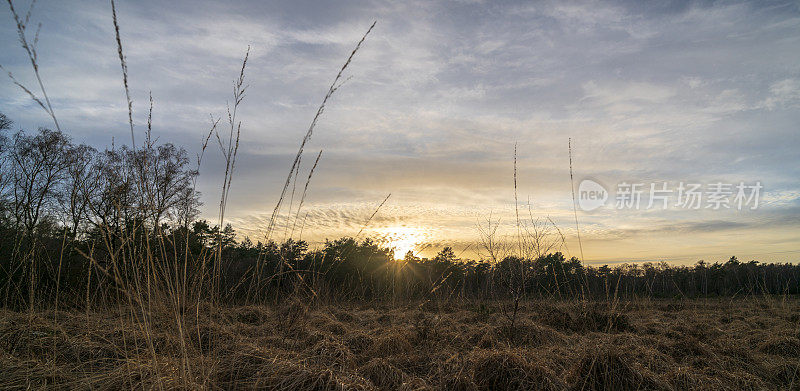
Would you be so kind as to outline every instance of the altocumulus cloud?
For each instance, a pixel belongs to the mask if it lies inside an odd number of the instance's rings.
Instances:
[[[243,143],[227,214],[240,231],[256,237],[270,216],[297,145],[338,67],[372,21],[379,23],[350,68],[348,81],[330,103],[306,151],[326,150],[308,194],[304,234],[311,240],[355,234],[387,193],[394,195],[368,226],[367,234],[390,236],[391,227],[413,227],[425,232],[424,240],[437,246],[450,240],[466,245],[476,237],[475,222],[491,213],[510,225],[513,221],[512,154],[517,143],[520,199],[538,216],[550,216],[565,232],[569,248],[577,248],[570,218],[571,204],[566,143],[572,136],[576,174],[612,184],[625,180],[656,181],[763,181],[766,202],[759,212],[628,212],[609,210],[579,216],[586,229],[586,255],[591,261],[620,258],[690,260],[702,257],[722,257],[729,252],[772,260],[796,260],[798,208],[800,148],[796,123],[800,122],[800,15],[797,2],[663,3],[619,2],[572,3],[552,2],[401,2],[355,1],[323,3],[307,1],[278,2],[146,1],[119,3],[119,8],[139,130],[145,122],[148,91],[155,97],[154,128],[161,139],[196,151],[210,115],[222,116],[243,51],[250,44],[249,93],[242,111]],[[125,107],[107,2],[40,1],[35,14],[43,24],[39,48],[42,71],[61,123],[77,140],[101,146],[127,141]],[[43,113],[9,82],[0,83],[0,109],[26,128],[48,125]],[[29,85],[32,80],[7,12],[0,29],[0,63]],[[206,201],[205,216],[213,216],[219,178],[219,159],[209,154],[200,183]],[[301,182],[313,158],[306,154]]]

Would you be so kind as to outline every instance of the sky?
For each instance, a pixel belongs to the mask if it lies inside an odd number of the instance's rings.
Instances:
[[[241,236],[261,241],[300,143],[338,70],[374,20],[376,25],[344,74],[346,82],[331,98],[304,153],[293,198],[290,191],[272,239],[301,238],[313,247],[342,236],[371,237],[403,254],[408,251],[428,257],[450,244],[464,258],[487,257],[480,233],[493,232],[505,255],[519,252],[534,236],[590,263],[724,261],[734,255],[743,260],[797,262],[800,256],[800,2],[690,2],[336,1],[118,1],[117,7],[133,100],[135,131],[144,132],[149,92],[154,98],[153,129],[160,142],[172,142],[197,154],[212,119],[224,116],[245,51],[251,47],[246,73],[248,91],[238,115],[242,122],[241,141],[225,218]],[[39,41],[40,71],[62,128],[77,141],[101,147],[130,142],[126,105],[109,1],[39,0],[32,19],[42,24]],[[51,125],[47,114],[9,80],[0,80],[0,110],[25,129]],[[24,51],[20,48],[10,11],[0,10],[0,63],[24,84],[36,85]],[[202,216],[216,223],[224,164],[218,150],[209,149],[203,160],[198,188],[203,194]],[[607,202],[593,211],[583,207],[583,180],[590,180],[606,192]],[[681,206],[680,183],[700,185],[700,208]],[[318,151],[324,151],[299,214],[300,193]],[[660,197],[650,206],[651,189],[669,189],[666,210]],[[630,206],[624,193],[642,189],[640,208]],[[750,191],[742,209],[735,204],[740,183]],[[16,0],[16,8],[24,10],[29,2]]]

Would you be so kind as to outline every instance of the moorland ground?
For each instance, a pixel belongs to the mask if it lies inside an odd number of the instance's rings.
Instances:
[[[0,309],[0,389],[128,389],[173,388],[305,390],[344,389],[461,389],[465,390],[520,389],[632,390],[723,389],[800,389],[800,301],[795,297],[763,297],[675,300],[635,300],[608,302],[535,300],[523,301],[512,328],[508,302],[329,303],[309,305],[297,300],[271,306],[205,307],[185,318],[192,319],[181,338],[174,314],[155,315],[143,322],[125,308],[100,312],[66,311],[14,312]]]
[[[735,256],[724,264],[699,262],[691,267],[657,265],[588,268],[576,257],[564,258],[565,237],[549,217],[522,224],[516,211],[516,253],[503,257],[495,236],[499,219],[478,230],[489,260],[461,262],[449,246],[432,259],[418,259],[411,251],[400,264],[390,250],[355,238],[343,238],[312,251],[293,235],[320,152],[306,178],[297,185],[301,156],[329,99],[342,85],[339,80],[375,24],[371,25],[338,72],[302,140],[264,234],[264,242],[239,241],[225,217],[242,126],[235,113],[245,97],[248,48],[234,84],[232,102],[207,131],[195,164],[181,145],[160,144],[151,132],[152,97],[146,130],[137,135],[125,57],[114,0],[111,9],[131,132],[131,144],[99,149],[75,142],[59,125],[39,71],[37,49],[40,33],[27,30],[32,8],[18,14],[11,0],[7,2],[38,87],[33,90],[10,78],[52,118],[54,128],[0,135],[0,336],[0,389],[213,389],[322,390],[351,389],[544,390],[800,389],[800,303],[797,299],[800,271],[794,264],[740,263]],[[200,219],[200,193],[195,190],[204,151],[216,142],[220,149],[223,175],[216,226]],[[726,298],[677,300],[525,300],[530,297],[596,297],[611,297],[685,297],[720,295]],[[12,129],[13,122],[0,113],[0,132]],[[234,306],[233,302],[273,302],[270,306]],[[517,204],[517,153],[514,149],[514,199]],[[283,227],[286,241],[277,244],[271,235]],[[388,301],[335,301],[341,298],[381,298]],[[425,301],[390,301],[396,297],[437,298]],[[467,297],[501,297],[513,300],[471,300]],[[571,144],[568,140],[570,180],[572,176]],[[362,232],[384,203],[380,204],[363,226]],[[304,190],[295,204],[295,187]]]

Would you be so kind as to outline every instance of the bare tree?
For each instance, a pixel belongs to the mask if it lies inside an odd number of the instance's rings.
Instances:
[[[0,112],[0,219],[0,223],[4,223],[7,218],[7,213],[9,206],[9,194],[11,181],[9,151],[11,145],[8,138],[5,134],[5,131],[9,130],[13,123],[7,116]]]
[[[5,114],[1,113],[0,114],[0,131],[2,131],[10,129],[13,123]]]
[[[135,163],[142,166],[144,184],[143,188],[149,193],[141,197],[147,203],[146,207],[148,216],[154,227],[159,227],[163,219],[172,220],[178,219],[181,210],[186,208],[186,202],[192,199],[191,193],[193,176],[197,175],[197,171],[188,169],[189,159],[185,149],[176,147],[170,143],[161,145],[151,146],[136,151]]]
[[[88,222],[88,214],[92,197],[99,185],[99,174],[97,170],[97,150],[87,145],[82,144],[71,149],[68,158],[68,164],[61,187],[63,196],[59,199],[64,222],[74,241],[80,233],[84,231]]]
[[[41,128],[35,136],[28,136],[22,131],[15,134],[13,140],[13,149],[11,150],[13,191],[13,206],[16,223],[21,225],[27,234],[32,232],[45,211],[56,203],[59,196],[59,184],[64,178],[70,163],[70,151],[72,147],[68,138],[62,132]]]

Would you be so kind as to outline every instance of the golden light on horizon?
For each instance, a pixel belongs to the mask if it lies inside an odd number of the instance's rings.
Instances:
[[[394,256],[395,260],[402,260],[410,250],[414,254],[420,245],[424,244],[426,236],[425,232],[421,228],[402,226],[391,226],[377,229],[376,229],[381,237],[384,246],[394,249]]]

